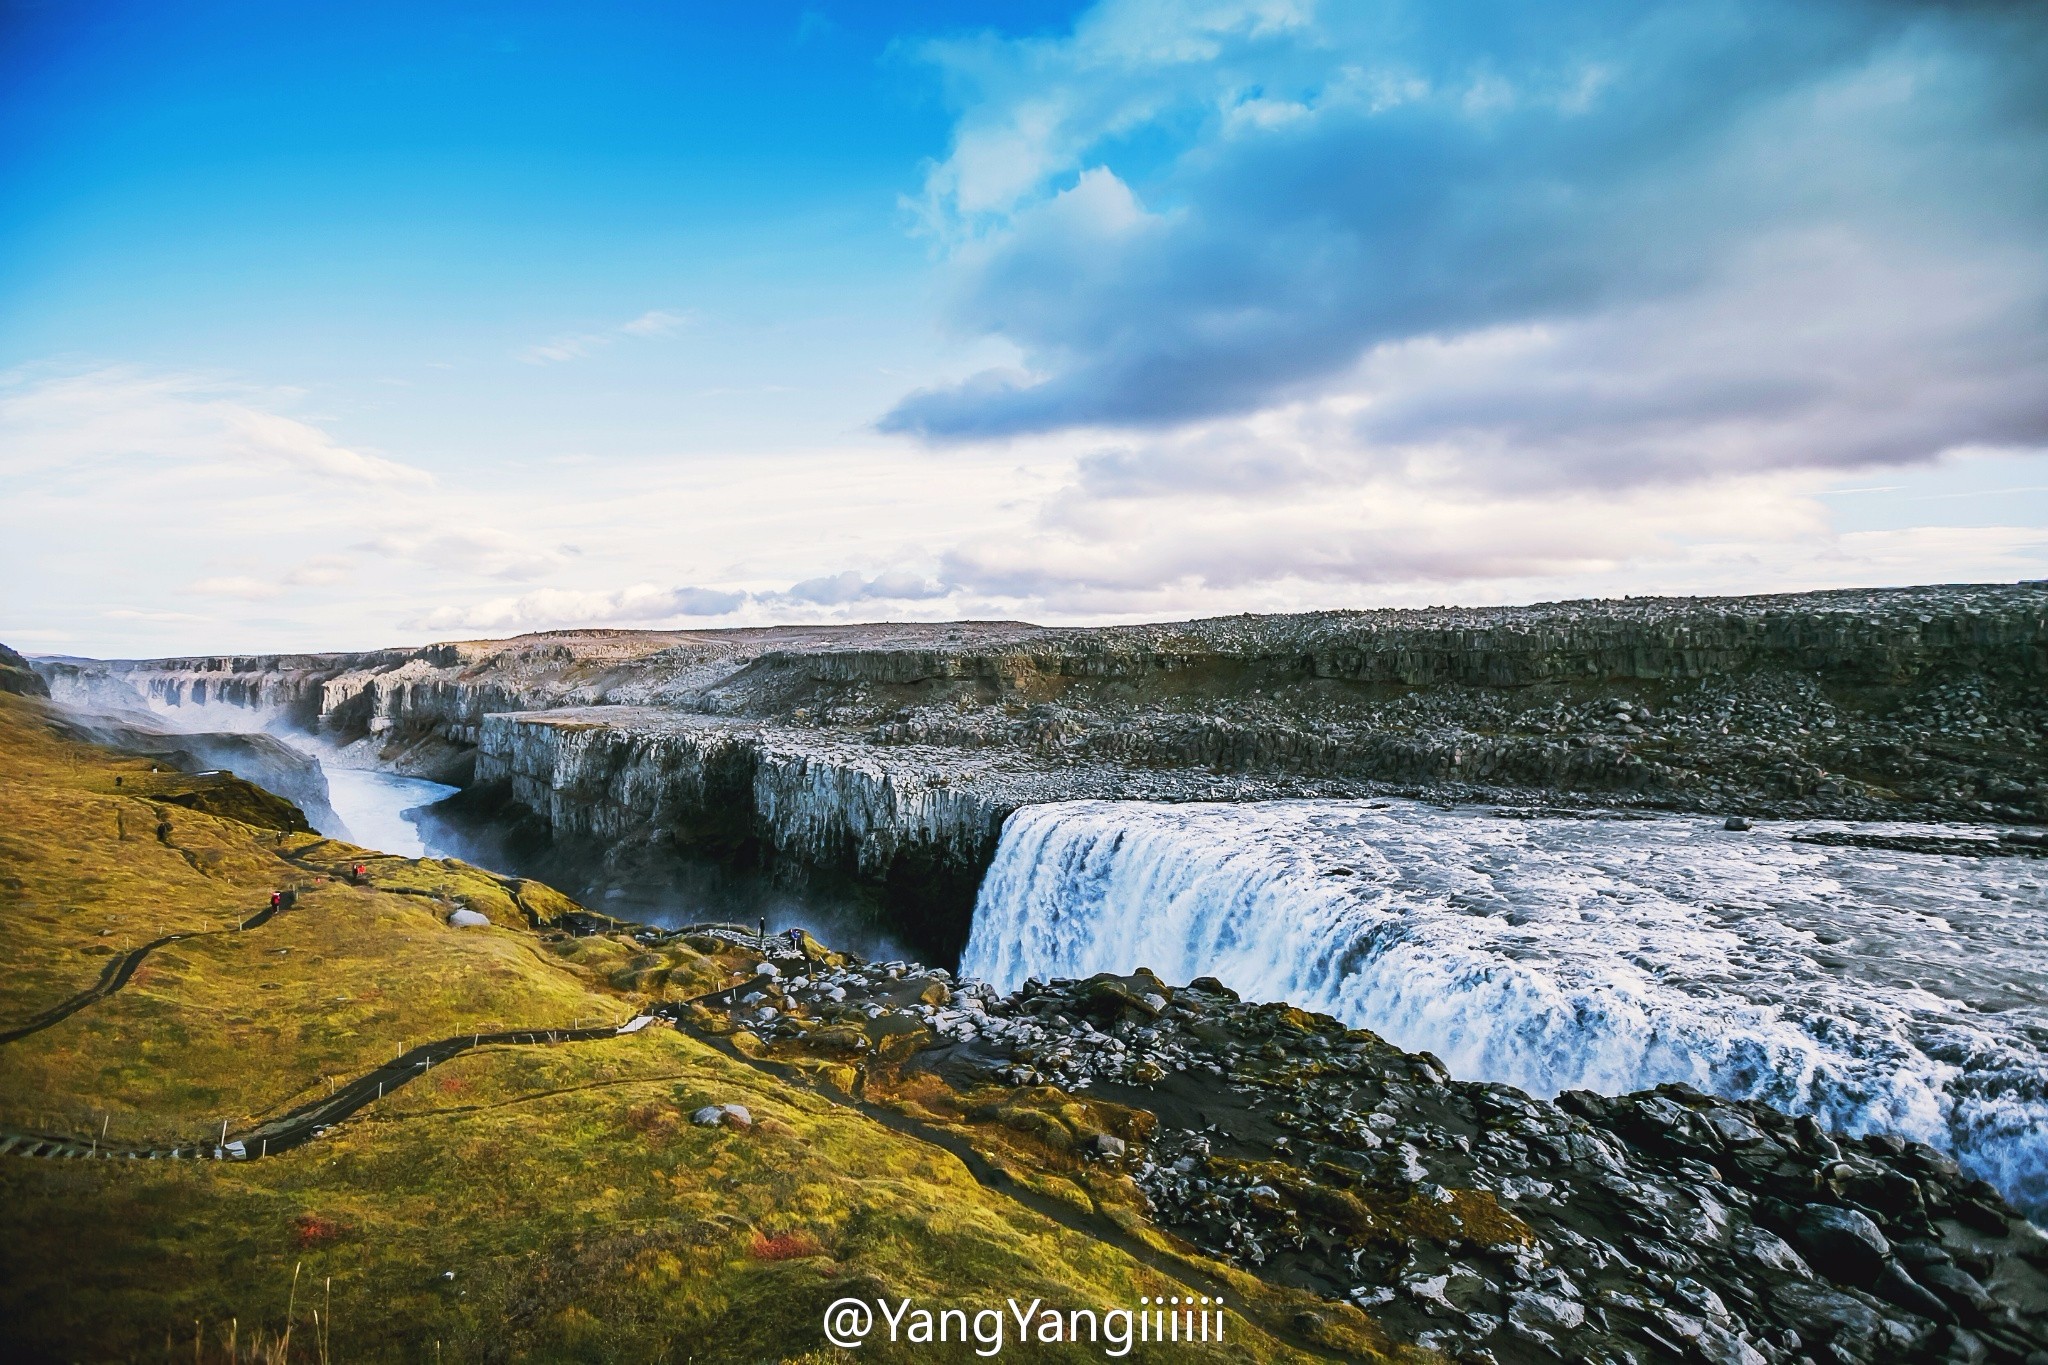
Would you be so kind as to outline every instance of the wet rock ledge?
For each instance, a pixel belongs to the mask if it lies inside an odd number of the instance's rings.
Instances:
[[[910,963],[866,964],[805,945],[764,954],[749,933],[641,930],[633,980],[657,990],[668,956],[719,955],[735,984],[671,1010],[751,1058],[806,1074],[822,1087],[961,1135],[1009,1178],[1127,1228],[1135,1223],[1372,1318],[1389,1335],[1463,1362],[1708,1362],[1712,1365],[1878,1365],[1890,1362],[2048,1362],[2048,1237],[1937,1150],[1884,1135],[1853,1138],[1754,1103],[1721,1101],[1679,1085],[1612,1099],[1578,1091],[1544,1102],[1505,1086],[1452,1081],[1437,1060],[1286,1005],[1247,1003],[1210,978],[1176,988],[1148,973],[1027,984],[1012,995]]]

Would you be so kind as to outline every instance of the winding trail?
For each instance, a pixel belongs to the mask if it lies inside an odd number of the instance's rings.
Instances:
[[[528,1029],[460,1035],[417,1046],[325,1095],[238,1133],[223,1132],[219,1140],[145,1146],[108,1146],[75,1137],[27,1133],[0,1133],[0,1153],[52,1157],[95,1157],[111,1159],[212,1159],[251,1160],[289,1150],[322,1135],[327,1129],[431,1070],[432,1066],[483,1046],[532,1046],[622,1036],[641,1030],[656,1017],[651,1014],[639,1016],[625,1025],[569,1029]]]
[[[1254,1321],[1261,1330],[1306,1355],[1335,1362],[1352,1359],[1316,1343],[1291,1324],[1271,1317],[1251,1317],[1236,1287],[1203,1269],[1190,1255],[1164,1249],[1140,1237],[1103,1214],[1084,1212],[1071,1204],[1020,1183],[981,1154],[961,1136],[827,1085],[784,1063],[749,1056],[725,1038],[685,1029],[692,1038],[770,1077],[810,1090],[834,1105],[854,1111],[892,1131],[943,1150],[960,1162],[976,1183],[1065,1228],[1110,1245],[1198,1295],[1213,1298]],[[729,989],[743,992],[747,984]]]
[[[1246,1310],[1236,1287],[1205,1270],[1188,1255],[1153,1244],[1099,1213],[1087,1212],[1020,1183],[977,1151],[964,1137],[839,1090],[787,1064],[746,1054],[727,1038],[689,1027],[685,1020],[692,1005],[729,1004],[767,979],[759,976],[715,992],[659,1005],[621,1025],[570,1029],[523,1029],[455,1036],[416,1046],[326,1095],[238,1133],[223,1132],[219,1141],[138,1147],[103,1146],[95,1140],[45,1134],[0,1132],[0,1154],[57,1159],[170,1160],[258,1160],[299,1147],[322,1136],[328,1129],[455,1057],[483,1047],[548,1045],[629,1036],[659,1021],[668,1023],[722,1055],[779,1082],[794,1085],[902,1135],[943,1150],[958,1161],[976,1183],[1069,1230],[1109,1244],[1190,1291]],[[99,986],[58,1007],[66,1014],[116,989],[148,950],[187,935],[174,935],[126,954],[126,973],[111,963]],[[1288,1323],[1260,1316],[1253,1319],[1262,1330],[1307,1355],[1326,1360],[1344,1360]],[[607,1085],[637,1084],[662,1077],[629,1077],[601,1083]],[[522,1102],[566,1091],[553,1090],[503,1103]]]
[[[126,985],[142,962],[150,953],[170,943],[244,931],[260,927],[296,899],[290,896],[279,906],[268,906],[229,929],[187,931],[163,936],[121,954],[110,961],[94,985],[32,1017],[21,1025],[0,1031],[0,1045],[10,1043],[48,1028],[93,1003],[111,995]]]

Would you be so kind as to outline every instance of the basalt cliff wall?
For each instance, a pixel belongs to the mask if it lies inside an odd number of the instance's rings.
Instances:
[[[2048,584],[1850,591],[1743,598],[1651,598],[1505,608],[1313,613],[1084,630],[985,622],[668,632],[576,631],[365,653],[37,663],[58,699],[116,693],[160,711],[238,709],[248,722],[310,730],[392,768],[498,789],[554,837],[603,845],[664,840],[844,873],[898,897],[925,895],[928,952],[958,946],[973,885],[1009,810],[1030,802],[1081,796],[1236,799],[1399,790],[1456,800],[1628,804],[1737,813],[2039,822],[2048,816]]]
[[[484,721],[473,792],[502,792],[518,809],[538,817],[553,840],[638,853],[645,844],[674,846],[725,860],[759,864],[783,863],[863,884],[879,894],[890,931],[951,957],[963,946],[976,885],[993,853],[1004,817],[1020,803],[1020,793],[996,781],[960,781],[943,754],[802,742],[745,719],[677,714],[638,708],[594,708],[530,715],[498,714]]]

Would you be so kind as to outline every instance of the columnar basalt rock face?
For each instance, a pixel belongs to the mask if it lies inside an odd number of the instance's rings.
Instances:
[[[497,715],[485,719],[476,777],[479,784],[502,783],[519,805],[543,818],[554,837],[606,843],[637,839],[665,840],[731,857],[777,858],[906,892],[903,928],[958,951],[978,876],[993,852],[1003,818],[1019,802],[974,786],[956,786],[944,769],[909,752],[795,746],[748,720],[597,707],[535,715]]]
[[[615,840],[685,834],[889,883],[916,868],[980,865],[1006,812],[1025,802],[1077,796],[1236,799],[1396,790],[1455,799],[1558,801],[1841,818],[2048,821],[2048,584],[1859,591],[1728,599],[1656,598],[1504,608],[1319,613],[1096,629],[1051,629],[1006,622],[662,632],[571,632],[358,654],[38,664],[60,696],[117,688],[166,708],[224,703],[320,733],[403,770],[467,781],[467,756],[561,837]]]

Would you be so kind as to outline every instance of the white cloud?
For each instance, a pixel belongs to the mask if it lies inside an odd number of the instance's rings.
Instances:
[[[350,546],[357,551],[408,561],[436,569],[510,581],[530,581],[559,568],[575,557],[572,547],[534,543],[528,537],[486,526],[474,526],[453,530],[443,529],[438,522],[413,522]]]
[[[910,569],[893,569],[872,575],[852,569],[802,580],[785,589],[753,591],[742,588],[664,587],[649,581],[610,591],[549,588],[462,605],[445,605],[406,621],[408,629],[532,630],[606,626],[674,626],[693,623],[748,624],[785,617],[792,611],[814,619],[817,608],[855,610],[880,604],[930,603],[951,596],[954,589]]]
[[[195,623],[210,622],[215,618],[191,613],[130,608],[108,608],[98,614],[104,618],[112,620],[139,621],[154,623]]]
[[[1810,474],[1761,474],[1677,488],[1649,485],[1598,491],[1539,489],[1500,495],[1386,475],[1340,478],[1317,475],[1245,498],[1222,486],[1128,496],[1091,493],[1078,478],[1008,535],[960,543],[943,557],[939,580],[962,615],[1016,615],[1048,622],[1171,619],[1192,615],[1365,606],[1513,602],[1632,593],[1756,592],[1812,587],[1951,581],[2011,581],[2048,575],[2048,526],[2015,524],[1839,531]]]
[[[322,555],[307,559],[287,573],[283,581],[289,586],[331,586],[348,580],[354,562],[342,556]]]
[[[547,342],[529,347],[518,353],[518,358],[529,364],[543,364],[556,363],[586,356],[613,343],[614,338],[605,334],[581,333],[559,336]]]
[[[949,588],[913,571],[899,569],[868,577],[858,571],[849,570],[804,580],[779,593],[761,595],[760,601],[815,606],[838,606],[867,602],[907,602],[928,601],[947,596]]]
[[[746,594],[694,588],[665,588],[653,583],[641,583],[611,592],[544,588],[514,597],[501,597],[466,606],[441,606],[402,623],[409,630],[440,631],[461,629],[510,632],[581,627],[656,626],[730,615],[748,599]]]
[[[640,316],[621,325],[619,330],[629,335],[644,337],[658,337],[669,336],[694,321],[695,315],[691,313],[679,313],[662,310],[650,310]]]
[[[56,374],[23,369],[0,375],[0,477],[58,481],[84,476],[121,483],[139,480],[157,483],[178,479],[294,476],[381,487],[428,487],[432,481],[427,472],[373,452],[344,446],[318,427],[273,410],[292,396],[183,374],[109,368],[75,374]]]
[[[520,351],[517,358],[526,363],[536,365],[558,363],[588,356],[614,344],[619,338],[656,339],[670,336],[697,320],[694,312],[677,312],[655,309],[603,331],[567,333]]]

